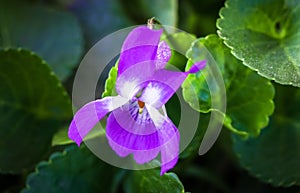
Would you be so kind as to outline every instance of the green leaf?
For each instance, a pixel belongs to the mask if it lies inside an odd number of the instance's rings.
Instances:
[[[8,3],[7,1],[0,1],[0,48],[14,48],[21,47],[32,50],[46,60],[56,74],[61,80],[65,80],[72,72],[72,70],[78,62],[82,52],[83,42],[81,30],[77,21],[76,18],[67,12],[34,5],[28,6],[18,3],[17,5]]]
[[[54,74],[49,68],[48,65],[37,56],[31,52],[19,49],[17,50],[0,50],[0,114],[2,115],[0,119],[0,136],[1,140],[0,145],[0,172],[20,172],[26,168],[30,168],[45,156],[49,152],[51,144],[52,137],[56,130],[63,125],[63,121],[69,119],[72,114],[70,100],[61,84]]]
[[[87,47],[91,47],[98,41],[105,36],[116,31],[129,26],[133,24],[131,20],[126,17],[124,10],[123,10],[119,0],[91,0],[87,1],[77,1],[69,6],[71,11],[76,15],[82,26],[85,35],[87,40]]]
[[[220,30],[220,36],[224,39],[226,44],[232,49],[232,53],[239,59],[243,61],[243,64],[258,72],[261,75],[282,84],[291,84],[300,87],[300,59],[299,55],[300,49],[299,45],[300,41],[300,22],[299,18],[300,12],[300,5],[298,1],[294,0],[258,0],[248,1],[228,0],[220,13],[221,19],[218,20],[217,25]]]
[[[84,146],[78,148],[76,145],[68,147],[63,153],[53,153],[48,161],[39,163],[35,172],[29,175],[26,182],[27,186],[21,193],[53,193],[64,192],[81,193],[85,192],[90,193],[111,193],[116,192],[113,183],[115,174],[117,173],[118,169],[103,162],[90,152],[90,150]]]
[[[177,15],[178,4],[177,0],[163,0],[165,1],[157,0],[141,0],[140,2],[141,6],[139,10],[141,10],[139,12],[144,15],[145,18],[149,18],[153,17],[157,18],[160,22],[161,24],[166,25],[173,26],[177,26],[178,14]]]
[[[121,0],[122,5],[124,10],[125,10],[127,15],[135,21],[135,23],[144,24],[146,24],[148,19],[152,18],[153,16],[157,20],[163,25],[174,26],[172,27],[177,26],[178,18],[178,0],[163,0],[165,1],[157,0],[132,0],[130,4],[125,0]]]
[[[52,140],[52,146],[63,145],[74,143],[76,143],[75,142],[71,140],[68,136],[68,132],[69,128],[68,127],[64,127],[66,128],[61,129],[56,133],[55,134]],[[105,136],[105,130],[101,129],[93,129],[85,136],[84,141],[89,140],[97,138],[101,136]],[[99,123],[95,125],[95,127],[99,128],[99,126],[98,124],[101,124],[101,126],[100,128],[105,128],[106,121],[105,119],[101,119]]]
[[[283,86],[278,86],[276,89],[276,94],[275,101],[276,109],[274,114],[271,119],[269,126],[263,130],[261,135],[256,139],[251,138],[245,141],[233,136],[234,142],[234,149],[239,158],[241,165],[249,171],[250,173],[266,183],[270,183],[275,186],[285,186],[300,185],[300,166],[299,162],[300,158],[300,114],[299,110],[300,102],[300,89]]]
[[[116,96],[117,94],[115,87],[115,85],[117,78],[118,67],[117,66],[118,62],[117,61],[116,65],[111,68],[109,72],[108,77],[105,82],[104,92],[102,94],[102,98],[109,96]]]
[[[190,156],[198,156],[199,148],[209,124],[210,118],[210,113],[201,113],[197,130],[192,140],[186,148],[180,155],[181,160],[182,159],[185,159],[189,157]]]
[[[130,175],[125,182],[125,192],[128,193],[134,193],[132,192],[141,193],[155,193],[159,192],[168,193],[185,193],[184,188],[182,184],[175,173],[166,173],[162,176],[160,176],[160,172],[159,169],[149,169],[151,170],[147,170],[133,171]]]
[[[274,107],[273,101],[274,89],[270,81],[258,75],[253,71],[242,65],[242,63],[231,55],[229,50],[216,35],[210,35],[205,38],[201,38],[196,41],[188,52],[187,57],[193,61],[198,61],[205,58],[205,53],[207,52],[203,46],[205,46],[215,60],[222,74],[226,89],[227,101],[226,117],[224,124],[232,131],[245,137],[252,136],[257,136],[262,128],[264,128],[268,123],[268,116],[272,114]],[[206,113],[212,110],[219,110],[217,109],[211,109],[211,93],[206,81],[209,75],[209,67],[213,62],[208,58],[208,66],[198,73],[189,75],[187,79],[182,86],[185,100],[194,108],[199,111],[197,107],[200,103],[200,112]],[[192,96],[195,91],[198,97],[197,100]],[[190,68],[192,62],[187,64],[187,68]]]

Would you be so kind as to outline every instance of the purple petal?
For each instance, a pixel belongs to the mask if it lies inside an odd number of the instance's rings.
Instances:
[[[159,147],[154,149],[146,150],[132,150],[124,147],[116,143],[112,140],[108,140],[109,144],[114,151],[121,157],[125,157],[129,155],[129,154],[133,154],[134,156],[134,160],[139,164],[143,164],[152,160],[157,156],[160,150],[160,148]]]
[[[70,139],[71,139],[76,142],[79,147],[83,139],[88,133],[107,113],[120,106],[126,103],[128,100],[123,98],[123,97],[118,96],[116,97],[107,97],[100,100],[93,101],[87,104],[77,111],[73,118],[73,119],[69,127],[68,135]]]
[[[157,130],[146,108],[144,108],[142,112],[139,112],[139,107],[138,102],[135,98],[134,100],[132,100],[128,103],[124,105],[120,108],[114,110],[112,113],[120,127],[133,134],[143,135],[147,135],[155,133]]]
[[[177,129],[168,118],[166,118],[161,115],[153,115],[160,112],[152,108],[151,111],[154,111],[152,117],[151,117],[146,108],[140,114],[136,105],[136,101],[134,101],[129,103],[129,105],[125,105],[113,111],[109,117],[107,121],[107,126],[106,133],[108,141],[113,150],[121,157],[127,156],[129,154],[133,154],[135,161],[140,164],[150,161],[156,157],[160,150],[168,151],[171,148],[168,145],[172,138],[176,137],[175,138],[179,140],[178,136],[177,138],[178,133]],[[151,119],[153,117],[157,121],[157,117],[164,120],[162,122],[155,122],[159,128],[157,129],[154,123]],[[164,164],[167,164],[167,162],[170,157],[164,157]],[[172,147],[176,149],[173,151],[178,153],[177,146]],[[165,131],[160,131],[161,128]],[[137,108],[136,112],[134,108]],[[174,146],[174,143],[170,144]]]
[[[161,148],[161,174],[162,176],[165,172],[174,167],[177,162],[179,153],[179,147],[180,135],[178,130],[176,127],[169,118],[160,114],[156,109],[152,107],[147,105],[147,108],[150,115],[156,126],[159,133]]]
[[[144,89],[142,94],[140,98],[140,100],[158,109],[168,101],[181,85],[186,78],[188,74],[192,73],[196,73],[205,66],[206,61],[202,61],[194,64],[188,72],[178,72],[162,69],[155,71],[152,77],[148,81],[148,83]]]
[[[191,73],[196,73],[201,70],[206,66],[206,60],[202,60],[202,61],[195,62],[188,72]]]
[[[111,113],[108,118],[107,121],[106,131],[106,135],[109,141],[111,141],[110,140],[119,145],[130,150],[148,150],[156,148],[160,146],[159,136],[157,131],[150,134],[137,134],[130,132],[129,131],[129,130],[133,130],[137,132],[139,130],[147,131],[148,129],[152,131],[152,127],[156,127],[151,122],[152,126],[149,125],[151,124],[140,124],[133,125],[136,127],[134,128],[130,128],[133,126],[130,121],[120,124],[119,117],[117,119],[114,113]]]
[[[163,69],[169,60],[171,56],[171,50],[169,46],[165,41],[161,41],[158,46],[157,54],[155,60],[156,58],[156,69]]]
[[[146,83],[150,80],[155,71],[155,68],[153,68],[152,61],[144,61],[144,62],[136,64],[136,65],[129,67],[126,71],[121,74],[123,75],[118,76],[116,83],[116,90],[118,94],[129,99],[133,98],[141,88],[142,89]]]
[[[123,126],[127,124],[126,129],[121,126],[119,121],[116,117],[114,113],[111,113],[107,120],[106,135],[109,143],[111,147],[119,156],[124,157],[131,153],[133,154],[136,162],[142,164],[150,161],[156,157],[160,150],[160,142],[159,137],[157,131],[147,135],[137,134],[132,133],[127,130],[133,130],[138,131],[139,129],[143,130],[147,130],[147,124],[141,124],[141,126],[134,126],[137,128],[131,128],[132,125],[128,122],[122,123]]]
[[[162,145],[161,148],[161,175],[162,175],[169,170],[173,168],[176,164],[178,160],[179,151],[179,147],[180,135],[177,129],[173,124],[173,123],[168,122],[170,123],[165,124],[163,128],[161,128],[161,132],[162,131],[160,136],[164,137],[165,141],[167,138],[167,142]],[[169,135],[165,135],[164,132],[164,131],[168,129],[173,125],[174,128],[176,128],[176,135],[174,135],[170,138],[169,139]]]
[[[120,58],[118,66],[118,76],[120,76],[125,70],[131,66],[144,61],[151,61],[155,60],[157,49],[160,39],[163,30],[152,30],[145,26],[141,26],[132,30],[128,35],[123,44],[120,56]]]

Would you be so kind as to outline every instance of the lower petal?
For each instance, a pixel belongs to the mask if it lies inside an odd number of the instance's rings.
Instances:
[[[133,154],[135,162],[139,164],[143,164],[152,160],[157,156],[160,150],[160,148],[157,148],[149,150],[132,150],[124,147],[116,143],[112,140],[108,140],[110,147],[116,152],[118,156],[123,157],[125,157],[129,155],[129,154]]]
[[[169,170],[173,168],[176,164],[178,160],[179,151],[179,147],[180,135],[178,130],[177,130],[175,135],[168,139],[166,143],[164,143],[161,147],[161,175],[162,175]],[[163,134],[162,135],[163,137]]]
[[[143,124],[136,124],[135,127],[137,128],[129,128],[132,126],[130,122],[127,122],[128,128],[123,128],[126,123],[122,123],[122,126],[117,119],[114,112],[110,114],[107,120],[106,136],[111,147],[115,151],[118,156],[124,157],[132,153],[136,162],[142,164],[150,161],[156,157],[160,150],[160,142],[159,133],[156,131],[150,134],[138,134],[130,132],[130,130],[147,130],[147,126]]]
[[[159,136],[157,131],[150,134],[136,134],[129,131],[130,130],[146,130],[148,129],[143,127],[147,127],[147,125],[140,124],[140,126],[136,125],[134,126],[137,128],[129,128],[132,125],[128,124],[128,128],[122,128],[127,123],[120,124],[116,117],[114,113],[111,113],[108,118],[107,120],[106,133],[108,140],[112,140],[115,143],[125,148],[132,150],[148,150],[156,148],[160,146],[160,141]]]
[[[154,108],[148,105],[147,104],[147,108],[151,117],[153,120],[159,132],[159,136],[161,147],[160,146],[161,152],[161,175],[162,175],[167,171],[173,168],[177,162],[178,161],[179,149],[180,135],[178,130],[176,127],[168,117],[162,115]]]
[[[87,104],[77,111],[73,118],[73,119],[69,127],[68,135],[70,139],[76,142],[79,147],[83,139],[88,133],[107,113],[120,106],[126,103],[128,100],[122,97],[118,96],[115,97],[107,97],[99,100],[93,101]]]

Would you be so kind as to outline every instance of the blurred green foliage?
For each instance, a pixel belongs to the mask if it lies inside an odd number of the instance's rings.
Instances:
[[[20,192],[24,193],[91,192],[120,193],[125,192],[204,192],[245,193],[249,192],[295,193],[300,192],[299,143],[300,134],[299,87],[280,85],[272,81],[300,86],[300,59],[298,50],[300,46],[299,0],[255,0],[251,1],[237,0],[207,0],[130,0],[14,0],[10,1],[0,0],[0,176],[0,192],[9,193]],[[205,46],[210,52],[219,67],[224,78],[228,101],[225,126],[217,142],[209,152],[203,156],[198,156],[198,149],[210,119],[210,94],[205,81],[205,71],[189,77],[205,110],[201,114],[199,125],[193,140],[181,155],[178,163],[172,171],[160,177],[158,169],[142,171],[130,171],[111,166],[97,158],[84,146],[77,148],[67,138],[67,128],[72,116],[70,98],[74,76],[81,58],[98,40],[111,33],[122,28],[146,23],[150,17],[155,17],[162,24],[178,27],[188,33],[165,34],[163,39],[179,52],[172,51],[171,64],[182,70],[189,67],[188,59],[196,60],[201,56],[200,47]],[[118,68],[114,67],[105,75],[108,79],[99,79],[103,96],[114,94],[114,86]],[[176,125],[180,120],[180,109],[176,104],[179,100],[174,96],[166,105],[170,117]],[[189,98],[190,85],[183,85],[185,99],[194,109],[196,105]],[[244,132],[249,136],[246,140],[239,135]],[[275,105],[275,113],[271,115]],[[273,105],[274,90],[275,96]]]

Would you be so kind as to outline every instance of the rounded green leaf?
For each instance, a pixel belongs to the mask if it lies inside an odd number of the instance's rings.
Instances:
[[[0,48],[15,48],[20,47],[32,50],[42,57],[50,65],[52,69],[61,80],[65,80],[72,72],[73,69],[79,60],[82,52],[83,44],[82,33],[76,18],[69,13],[59,10],[52,9],[42,6],[37,6],[33,5],[29,6],[21,3],[15,4],[4,1],[0,1]]]
[[[300,89],[290,88],[282,86],[278,86],[276,89],[276,96],[275,98],[276,110],[271,119],[269,126],[262,130],[262,134],[257,138],[251,138],[245,141],[233,136],[234,142],[234,149],[239,158],[241,165],[247,169],[250,173],[266,183],[270,183],[275,186],[285,186],[300,185],[300,166],[299,162],[300,158],[300,114],[299,110],[300,102]]]
[[[83,146],[79,148],[75,145],[67,148],[63,153],[53,153],[48,161],[39,163],[35,172],[29,175],[26,182],[26,187],[21,193],[65,193],[69,192],[76,193],[109,193],[116,192],[112,182],[117,169],[103,162],[90,152],[90,150]]]
[[[139,193],[143,192],[144,193],[155,193],[159,192],[168,193],[185,193],[183,185],[175,173],[166,173],[162,176],[160,176],[160,172],[159,169],[151,169],[149,170],[144,170],[136,171],[132,172],[125,182],[125,192],[128,193],[132,193],[134,192]]]
[[[300,43],[300,3],[296,0],[253,0],[249,1],[233,0],[228,0],[220,13],[221,19],[218,20],[217,25],[220,31],[220,36],[224,39],[226,44],[232,49],[232,53],[239,59],[243,60],[243,64],[258,72],[261,75],[282,84],[289,84],[300,87],[300,59],[299,55],[300,49],[299,45]]]
[[[50,149],[52,137],[58,128],[62,127],[63,121],[69,119],[72,114],[70,101],[64,89],[59,81],[54,74],[49,68],[47,64],[34,54],[28,51],[17,49],[19,50],[0,50],[0,112],[1,116],[0,121],[0,136],[1,140],[0,145],[0,172],[20,172],[26,168],[30,168],[34,165],[48,153]]]
[[[272,114],[274,107],[273,101],[274,89],[270,81],[258,75],[253,71],[242,65],[242,63],[230,54],[230,50],[222,43],[222,40],[215,35],[210,35],[205,38],[201,38],[195,41],[193,45],[186,55],[192,61],[199,61],[203,54],[206,52],[203,48],[204,45],[215,60],[222,74],[226,89],[227,101],[226,118],[224,124],[232,131],[245,137],[249,135],[256,136],[260,133],[260,130],[268,124],[268,116]],[[211,96],[209,88],[206,82],[209,68],[206,67],[198,73],[189,75],[187,79],[182,86],[185,100],[194,108],[197,110],[198,105],[200,105],[200,111],[206,113],[212,110],[219,110],[217,109],[211,109]],[[194,92],[197,92],[198,100],[194,99]],[[186,67],[189,68],[193,64],[189,62]],[[209,59],[207,65],[211,65],[210,60]]]

